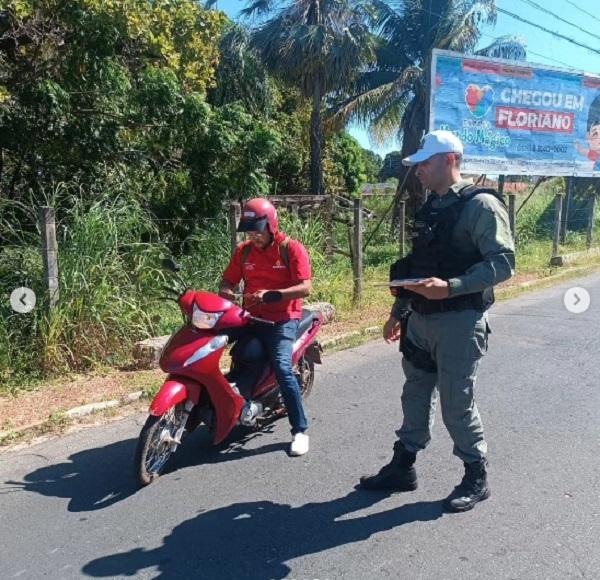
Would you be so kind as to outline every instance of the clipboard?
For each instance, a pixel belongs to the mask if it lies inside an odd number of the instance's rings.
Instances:
[[[406,287],[418,285],[422,284],[425,278],[407,278],[405,279],[398,279],[390,281],[388,285],[390,287]]]

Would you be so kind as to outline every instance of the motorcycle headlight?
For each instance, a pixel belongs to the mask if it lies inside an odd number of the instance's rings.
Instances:
[[[199,329],[212,329],[216,324],[222,315],[222,312],[214,313],[208,313],[201,310],[194,302],[193,306],[192,317],[191,322],[193,326]]]

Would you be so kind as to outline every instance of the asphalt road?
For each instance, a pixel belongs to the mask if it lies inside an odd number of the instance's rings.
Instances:
[[[398,350],[380,340],[326,357],[308,405],[312,421],[310,454],[301,458],[287,457],[288,425],[281,420],[269,431],[237,445],[215,450],[202,432],[188,439],[168,473],[146,489],[138,490],[132,476],[131,461],[142,415],[52,440],[26,450],[0,456],[0,579],[76,578],[247,579],[293,578],[298,580],[355,579],[600,579],[600,330],[600,274],[496,305],[491,314],[490,349],[482,364],[476,391],[490,449],[492,497],[467,514],[444,515],[440,503],[462,476],[462,464],[451,453],[452,445],[440,418],[430,448],[418,458],[419,490],[408,494],[385,495],[354,490],[359,475],[376,469],[389,458],[395,429],[401,421],[400,398],[402,375]],[[585,314],[569,314],[562,304],[563,291],[576,284],[590,290],[592,305]]]

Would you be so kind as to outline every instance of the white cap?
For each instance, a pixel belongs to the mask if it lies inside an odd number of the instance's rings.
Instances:
[[[403,165],[407,166],[411,166],[424,161],[428,159],[432,156],[441,153],[452,153],[463,154],[463,145],[459,138],[455,136],[452,132],[444,130],[434,130],[424,136],[421,142],[420,149],[412,155],[407,157],[402,160]]]

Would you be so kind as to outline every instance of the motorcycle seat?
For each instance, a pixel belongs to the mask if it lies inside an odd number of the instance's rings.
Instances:
[[[296,338],[299,338],[303,334],[311,327],[313,322],[318,319],[318,315],[314,311],[303,309],[302,312],[302,317],[300,321],[296,335]]]

